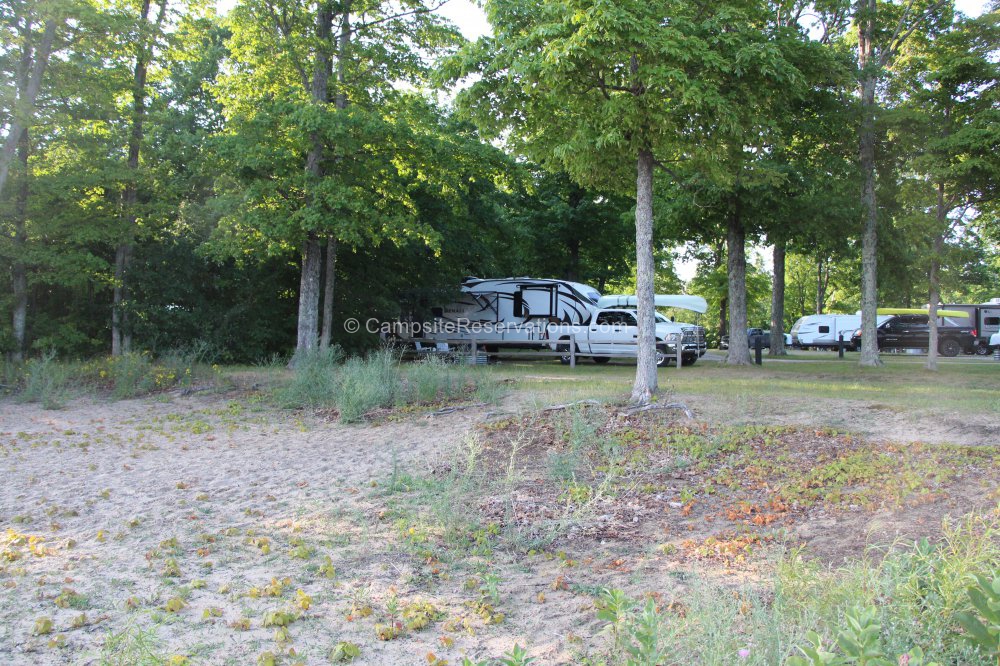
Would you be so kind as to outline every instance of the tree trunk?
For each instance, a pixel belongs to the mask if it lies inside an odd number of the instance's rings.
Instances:
[[[719,329],[720,343],[721,341],[721,337],[728,334],[728,299],[724,297],[720,299],[719,314]]]
[[[636,375],[631,397],[634,404],[648,404],[658,389],[658,379],[657,375],[654,288],[655,269],[653,247],[653,178],[654,160],[651,151],[639,150],[637,163],[636,218],[636,285],[638,328],[638,342]]]
[[[785,278],[786,241],[782,238],[775,241],[773,253],[773,276],[771,314],[771,330],[769,356],[783,356],[787,354],[785,347],[783,326],[784,316]]]
[[[316,231],[309,231],[304,244],[301,267],[296,356],[316,348],[320,322],[320,283],[323,250]],[[332,32],[333,13],[329,2],[321,2],[317,11],[316,32],[319,44],[316,51],[311,92],[312,102],[325,106],[328,102],[328,87],[330,72],[330,55],[327,49]],[[311,137],[311,147],[307,156],[306,169],[316,187],[323,174],[324,144],[320,132],[312,132]]]
[[[324,280],[322,327],[320,345],[322,349],[328,349],[332,338],[337,252],[338,243],[335,235],[331,234],[327,239],[326,250],[326,266]],[[350,0],[346,0],[342,9],[340,34],[338,39],[337,90],[334,97],[335,107],[338,111],[345,109],[348,102],[346,92],[346,70],[351,31],[350,16],[351,4]]]
[[[728,334],[728,321],[727,319],[728,305],[727,299],[724,295],[720,300],[719,311],[718,334],[721,342],[721,337]],[[721,242],[715,249],[712,254],[713,262],[713,268],[718,269],[723,265],[724,249],[724,242]]]
[[[823,314],[825,307],[825,300],[829,278],[829,266],[823,258],[819,257],[817,260],[817,286],[816,293],[815,314]]]
[[[739,196],[734,196],[727,227],[727,263],[729,318],[729,345],[727,365],[751,365],[747,331],[746,272],[745,239],[745,229],[742,221]]]
[[[46,22],[41,42],[33,54],[28,50],[23,55],[23,62],[31,62],[30,73],[25,80],[19,82],[19,88],[14,106],[14,113],[10,119],[7,134],[0,155],[0,196],[2,196],[8,178],[11,165],[17,152],[22,133],[29,128],[33,119],[36,99],[41,87],[42,78],[50,56],[59,23],[51,19]]]
[[[861,121],[859,133],[859,158],[863,181],[861,199],[863,214],[861,294],[862,326],[862,342],[860,360],[861,366],[878,366],[882,364],[879,358],[877,341],[877,210],[875,172],[875,94],[878,63],[873,60],[873,43],[876,7],[876,0],[858,0],[856,10],[858,29],[859,94],[861,101]]]
[[[322,331],[320,341],[320,347],[325,350],[329,348],[332,336],[333,320],[333,302],[335,290],[337,240],[330,235],[327,239],[325,254],[325,266],[322,321]]]
[[[934,371],[938,370],[937,363],[939,335],[937,319],[938,304],[940,297],[940,271],[941,259],[944,247],[944,238],[948,225],[944,185],[939,183],[937,189],[937,202],[936,219],[939,232],[934,239],[929,274],[929,309],[928,316],[929,332],[928,353],[926,365],[926,369]]]
[[[305,242],[302,257],[298,317],[296,356],[316,350],[319,319],[319,288],[322,258],[322,246],[315,233],[309,233]]]
[[[28,162],[30,147],[29,131],[26,127],[21,132],[18,151],[18,157],[21,167],[21,180],[16,199],[14,214],[14,240],[12,274],[13,308],[12,317],[12,332],[14,340],[14,347],[10,355],[13,362],[21,362],[24,358],[26,345],[27,285],[27,273],[24,261],[27,241],[26,227],[27,205],[29,194],[29,181]]]
[[[148,18],[152,0],[143,0],[141,12],[141,24],[143,30],[151,29],[145,40],[140,44],[134,68],[132,99],[132,123],[129,137],[127,161],[128,180],[123,197],[123,210],[126,220],[123,236],[116,249],[112,314],[112,356],[118,356],[132,350],[132,336],[128,301],[129,295],[129,275],[135,240],[138,197],[138,177],[141,147],[144,136],[145,104],[148,68],[155,46],[155,35],[164,21],[168,0],[162,0],[155,22],[151,26]]]

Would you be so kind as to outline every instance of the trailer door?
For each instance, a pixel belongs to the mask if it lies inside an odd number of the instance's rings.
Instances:
[[[525,319],[541,317],[552,317],[557,316],[557,287],[553,285],[526,285],[518,288],[521,297],[514,302],[520,301],[522,315]]]

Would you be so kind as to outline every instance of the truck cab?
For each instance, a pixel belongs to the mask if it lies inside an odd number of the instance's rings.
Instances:
[[[606,362],[613,357],[635,357],[637,353],[638,327],[636,310],[629,308],[606,308],[597,311],[588,324],[577,326],[556,325],[550,328],[549,337],[566,342],[573,336],[576,342],[578,355],[591,356],[598,363]],[[673,322],[657,311],[656,315],[657,363],[661,368],[676,358],[677,345],[681,344],[681,361],[683,365],[691,365],[704,355],[707,349],[703,327]],[[562,360],[568,363],[568,355]],[[568,347],[564,343],[560,349]]]

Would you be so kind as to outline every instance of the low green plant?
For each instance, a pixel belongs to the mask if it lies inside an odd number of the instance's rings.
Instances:
[[[963,611],[956,614],[956,619],[966,632],[965,638],[994,662],[1000,664],[1000,576],[995,575],[990,579],[981,575],[972,575],[973,584],[967,588],[967,595],[975,611]]]
[[[37,358],[27,361],[24,365],[22,384],[19,399],[25,402],[39,402],[46,409],[61,409],[69,399],[75,383],[74,373],[71,366],[56,359],[55,353],[50,351]]]
[[[277,392],[277,399],[284,408],[317,408],[333,406],[337,402],[338,387],[337,368],[343,357],[343,352],[339,346],[334,346],[327,349],[312,350],[298,353],[293,360],[293,374],[290,383]]]

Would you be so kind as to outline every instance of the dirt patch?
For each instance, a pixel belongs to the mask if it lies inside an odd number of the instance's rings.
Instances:
[[[703,396],[679,395],[675,398],[683,401],[693,409],[699,418],[711,422],[725,422],[740,425],[765,424],[833,428],[884,441],[946,443],[974,446],[993,446],[1000,438],[1000,423],[993,413],[953,413],[923,410],[857,400],[775,397],[759,398],[748,396],[735,405]]]
[[[998,472],[992,449],[876,441],[823,428],[764,425],[721,427],[654,412],[621,418],[606,407],[493,417],[486,406],[444,413],[381,414],[378,423],[342,426],[319,414],[271,409],[252,388],[229,397],[203,395],[105,403],[81,400],[58,412],[0,401],[0,595],[0,662],[12,664],[137,663],[129,649],[186,657],[191,664],[251,664],[271,652],[280,664],[323,663],[340,642],[360,646],[359,664],[428,664],[428,652],[454,663],[499,656],[519,643],[543,664],[573,664],[605,642],[593,600],[605,586],[656,599],[666,608],[681,601],[693,575],[743,583],[765,578],[774,549],[798,545],[829,562],[853,555],[867,543],[935,533],[942,516],[995,504]],[[516,394],[504,408],[517,409]]]

